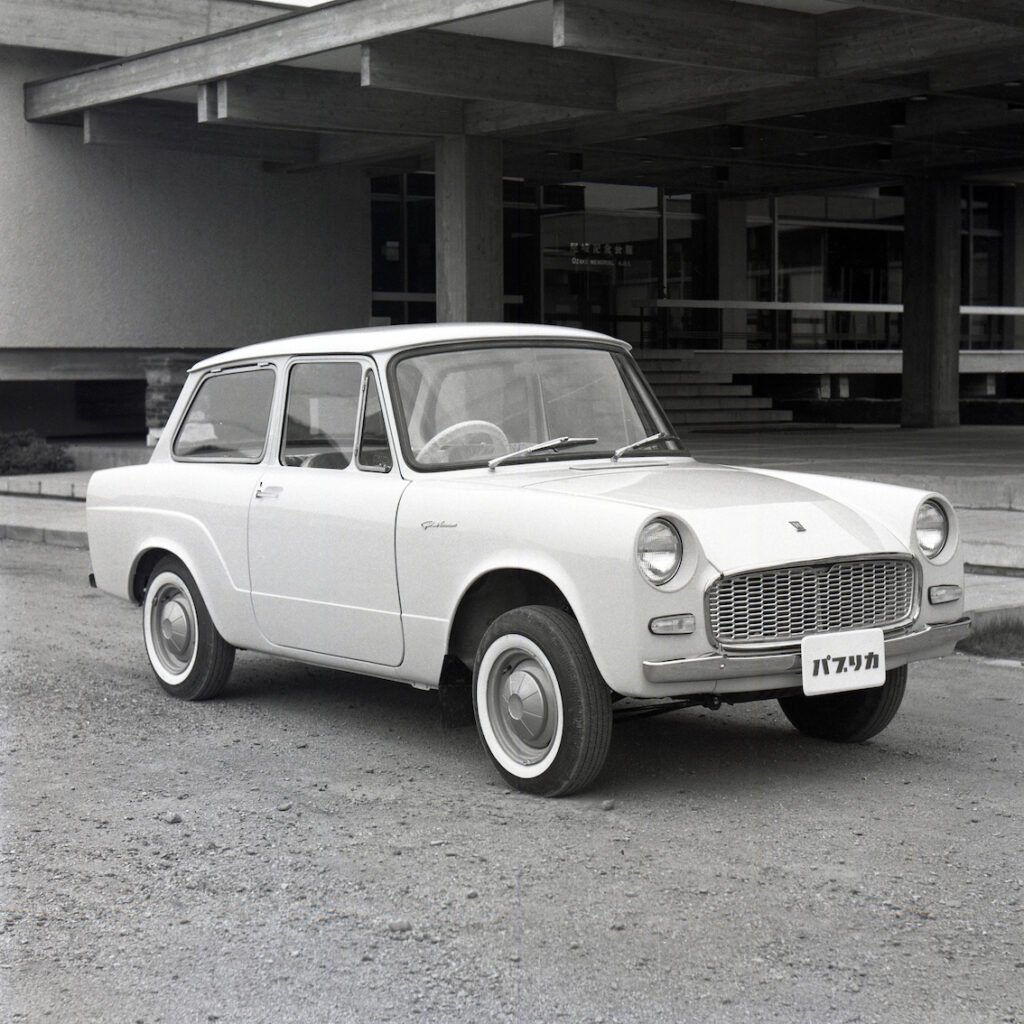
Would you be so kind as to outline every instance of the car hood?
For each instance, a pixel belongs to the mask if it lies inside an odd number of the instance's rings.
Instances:
[[[724,574],[763,565],[906,551],[906,542],[895,536],[882,522],[799,483],[752,470],[687,462],[659,464],[633,468],[601,463],[578,463],[556,478],[542,479],[526,486],[550,492],[622,502],[678,517],[691,528],[709,560]]]

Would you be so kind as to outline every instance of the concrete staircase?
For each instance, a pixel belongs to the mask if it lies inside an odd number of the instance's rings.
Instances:
[[[634,353],[644,374],[676,430],[724,429],[731,426],[748,427],[792,423],[792,412],[774,409],[770,398],[754,397],[750,385],[735,384],[731,374],[700,371],[692,352],[664,350],[645,350]]]

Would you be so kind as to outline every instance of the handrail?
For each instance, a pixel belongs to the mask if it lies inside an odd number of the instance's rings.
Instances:
[[[771,311],[876,313],[900,314],[904,312],[904,304],[881,304],[826,302],[800,302],[725,300],[660,299],[653,302],[636,302],[640,309],[661,308],[704,309]],[[960,315],[1024,317],[1024,307],[1004,306],[987,306],[961,305]]]

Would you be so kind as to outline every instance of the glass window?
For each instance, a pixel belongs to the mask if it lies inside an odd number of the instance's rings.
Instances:
[[[407,233],[407,284],[406,291],[414,293],[434,293],[436,285],[435,209],[433,198],[411,198],[406,205]]]
[[[637,381],[625,360],[608,350],[579,347],[537,346],[488,346],[408,356],[396,365],[393,385],[405,449],[412,463],[427,467],[479,465],[489,459],[559,437],[593,438],[592,444],[565,450],[568,457],[606,457],[617,449],[665,428],[642,398],[643,385]],[[646,455],[677,449],[672,441],[643,450]],[[549,452],[536,457],[557,458],[560,454]]]
[[[372,269],[373,315],[395,324],[436,322],[437,316],[434,295],[436,289],[435,182],[432,174],[412,174],[373,178],[371,214],[373,263]],[[526,183],[506,180],[503,184],[504,200],[503,262],[506,296],[512,300],[505,305],[505,319],[536,323],[543,319],[541,301],[541,258],[539,232],[540,188]]]
[[[366,383],[366,393],[360,437],[358,460],[359,466],[376,472],[389,472],[394,464],[384,421],[383,413],[374,373],[372,371],[367,374]]]
[[[265,447],[275,380],[273,369],[262,368],[211,374],[200,385],[179,430],[173,446],[173,453],[177,458],[219,461],[259,462]]]
[[[372,233],[372,270],[373,290],[380,292],[400,292],[405,290],[402,206],[398,200],[374,197],[371,209]]]
[[[658,190],[647,186],[622,186],[588,182],[573,188],[574,196],[560,195],[562,201],[574,201],[574,206],[545,205],[539,224],[543,255],[543,318],[547,323],[584,327],[609,333],[637,344],[641,341],[642,307],[655,301],[659,285],[659,217]]]
[[[285,465],[330,469],[345,469],[352,461],[363,367],[357,362],[332,361],[312,363],[300,363],[293,366],[289,378],[286,426],[282,449],[282,461]]]

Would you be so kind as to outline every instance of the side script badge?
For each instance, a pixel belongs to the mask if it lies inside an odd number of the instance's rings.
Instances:
[[[799,533],[806,532],[806,528],[798,521],[789,521],[790,525],[794,528],[795,531]]]

